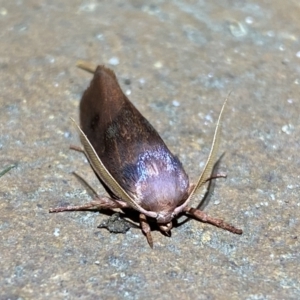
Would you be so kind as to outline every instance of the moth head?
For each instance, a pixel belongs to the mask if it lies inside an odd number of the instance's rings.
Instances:
[[[155,217],[157,222],[159,226],[162,231],[167,232],[171,230],[172,228],[172,220],[177,217],[180,213],[182,213],[187,206],[190,200],[190,197],[191,193],[194,189],[194,185],[190,185],[189,188],[182,198],[182,200],[180,201],[174,202],[177,203],[177,206],[172,208],[173,209],[166,210],[162,210],[157,213]]]
[[[172,222],[169,222],[169,223],[161,225],[159,225],[159,227],[161,231],[167,233],[171,231],[169,230],[171,230],[173,226]]]
[[[169,212],[163,213],[162,212],[157,214],[156,220],[161,231],[167,233],[172,229],[173,225],[172,221],[176,216],[177,215],[175,211],[175,209],[173,212]],[[182,207],[181,212],[183,209]]]
[[[157,223],[161,226],[167,226],[168,228],[168,224],[172,222],[172,221],[175,216],[173,212],[160,212],[159,214],[158,212],[156,219]]]
[[[168,211],[160,211],[156,216],[156,220],[163,232],[164,231],[168,231],[173,227],[169,224],[172,224],[172,220],[179,214],[185,210],[183,209],[187,206],[188,202],[186,199],[184,202],[173,209]]]

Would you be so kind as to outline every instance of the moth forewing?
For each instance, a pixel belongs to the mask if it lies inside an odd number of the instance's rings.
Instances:
[[[210,152],[203,171],[198,180],[194,188],[190,194],[186,202],[187,203],[189,203],[195,194],[207,181],[210,177],[211,173],[213,169],[217,154],[219,146],[220,137],[221,129],[221,121],[225,106],[227,102],[228,97],[227,97],[224,102],[218,118],[217,123],[215,130],[211,148]]]
[[[85,153],[91,165],[95,171],[101,179],[110,189],[114,194],[133,208],[147,215],[147,216],[155,218],[157,215],[156,213],[147,211],[134,201],[118,183],[109,172],[104,165],[91,144],[86,136],[81,129],[73,119],[71,119],[74,123],[78,131],[82,145],[83,145]]]

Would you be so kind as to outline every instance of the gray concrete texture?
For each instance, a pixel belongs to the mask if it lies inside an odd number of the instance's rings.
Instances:
[[[297,0],[233,1],[145,1],[21,0],[5,1],[0,2],[0,117],[0,171],[12,164],[18,164],[0,178],[0,260],[0,299],[300,299],[299,266],[300,261],[299,232],[299,192],[300,34],[300,4]],[[191,220],[173,229],[171,237],[164,236],[153,227],[154,249],[150,248],[139,228],[130,228],[125,234],[116,234],[96,227],[111,216],[104,212],[77,212],[48,214],[49,207],[82,204],[92,200],[92,193],[71,173],[76,170],[103,196],[105,192],[82,154],[69,150],[69,144],[79,144],[78,136],[69,118],[78,119],[78,107],[81,96],[92,76],[74,66],[79,58],[96,64],[104,64],[115,70],[123,89],[131,100],[159,132],[171,150],[179,156],[192,182],[198,178],[208,153],[218,114],[226,95],[232,91],[224,117],[222,138],[219,155],[225,152],[218,171],[227,173],[228,179],[217,179],[204,209],[210,215],[222,218],[245,231],[241,237],[207,224]],[[202,200],[199,195],[195,205]]]

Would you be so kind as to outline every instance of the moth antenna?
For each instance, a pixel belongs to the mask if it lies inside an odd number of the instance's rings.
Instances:
[[[71,119],[74,123],[78,131],[82,145],[83,145],[84,151],[91,165],[95,171],[101,179],[117,197],[125,201],[128,205],[142,213],[150,217],[155,218],[157,217],[157,213],[149,211],[147,211],[140,206],[135,200],[131,198],[128,194],[119,184],[108,171],[84,133],[81,129],[73,119]]]
[[[81,69],[93,74],[95,73],[97,67],[86,61],[80,60],[78,62],[77,60],[76,66]]]
[[[203,171],[198,180],[194,188],[190,194],[186,202],[184,203],[189,203],[195,194],[199,189],[201,187],[207,182],[207,179],[209,179],[214,166],[214,164],[218,150],[218,148],[220,140],[221,126],[221,122],[224,110],[228,99],[231,93],[230,91],[224,102],[219,115],[216,126],[212,143],[210,152]]]

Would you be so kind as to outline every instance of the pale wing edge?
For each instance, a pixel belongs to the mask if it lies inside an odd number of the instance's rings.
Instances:
[[[130,206],[135,209],[151,217],[156,217],[156,213],[149,212],[144,209],[132,199],[124,189],[123,189],[106,168],[93,147],[86,136],[82,130],[73,119],[71,119],[74,123],[79,133],[81,142],[84,148],[85,153],[91,165],[95,171],[101,179],[117,197],[126,202]]]
[[[218,118],[217,123],[215,130],[211,148],[210,152],[203,171],[198,180],[194,188],[190,194],[186,202],[190,202],[195,193],[199,191],[199,187],[200,189],[207,181],[213,169],[216,157],[218,151],[219,141],[220,143],[221,124],[222,116],[227,102],[229,95],[228,96],[224,102]]]

